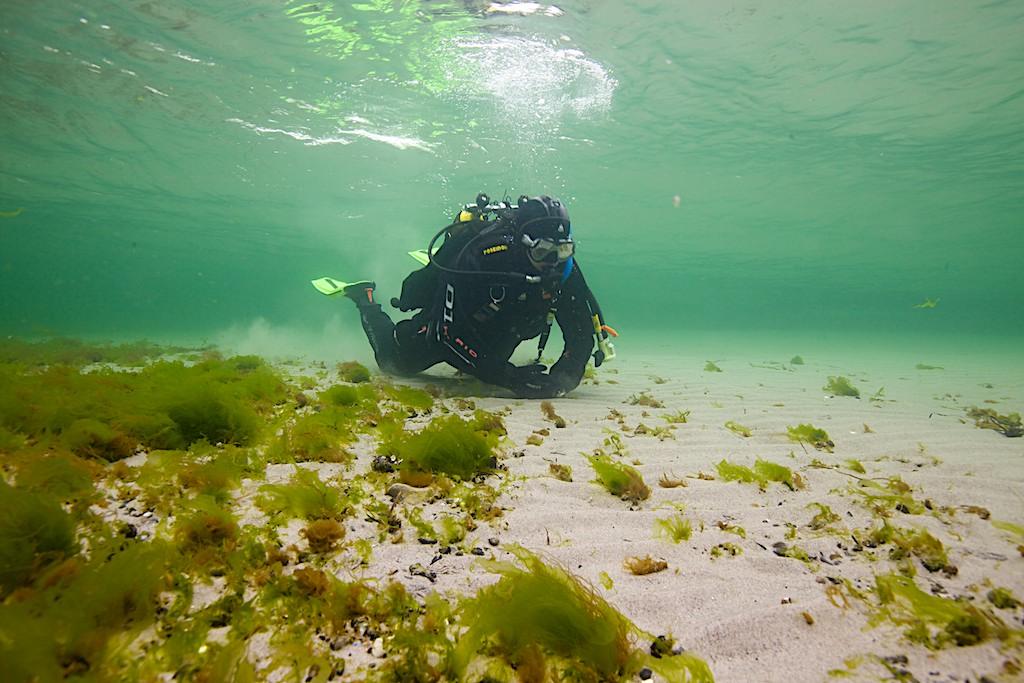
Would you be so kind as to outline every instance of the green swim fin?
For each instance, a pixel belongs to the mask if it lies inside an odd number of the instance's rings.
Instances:
[[[347,283],[328,277],[324,277],[311,281],[311,284],[320,292],[325,295],[329,296],[342,293],[346,287],[354,283]]]
[[[411,257],[422,265],[426,267],[429,263],[429,256],[427,250],[423,249],[407,252]]]

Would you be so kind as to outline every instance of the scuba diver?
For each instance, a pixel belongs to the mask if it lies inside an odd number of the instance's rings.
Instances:
[[[365,332],[381,371],[397,375],[414,375],[442,361],[483,381],[509,389],[523,399],[561,397],[579,385],[597,338],[598,348],[593,354],[596,367],[615,356],[609,335],[618,336],[607,324],[574,256],[576,247],[567,210],[557,198],[520,196],[514,207],[506,200],[494,204],[486,194],[479,194],[474,204],[467,204],[450,224],[435,234],[425,252],[409,252],[425,266],[409,275],[403,282],[400,296],[390,303],[403,312],[418,310],[413,317],[395,324],[375,299],[376,282],[343,283],[326,277],[312,282],[322,294],[340,294],[356,303]],[[540,361],[554,321],[558,323],[564,340],[564,350],[549,370]],[[539,337],[537,360],[525,366],[516,366],[508,360],[522,341]]]

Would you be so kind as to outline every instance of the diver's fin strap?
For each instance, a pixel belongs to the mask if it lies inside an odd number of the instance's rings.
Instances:
[[[428,253],[425,249],[418,250],[407,252],[411,257],[423,266],[427,266],[430,261]]]

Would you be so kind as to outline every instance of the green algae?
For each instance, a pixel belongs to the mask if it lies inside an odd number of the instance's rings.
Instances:
[[[494,451],[499,439],[506,433],[499,417],[479,410],[477,415],[471,420],[465,420],[456,415],[436,417],[425,427],[418,432],[396,431],[383,435],[378,453],[399,458],[403,472],[443,474],[465,480],[494,472],[496,465]]]
[[[651,396],[649,392],[645,390],[637,394],[631,395],[625,402],[630,405],[639,405],[654,408],[663,408],[665,403]]]
[[[356,501],[351,500],[352,487],[345,492],[339,487],[323,481],[315,471],[298,467],[287,484],[267,484],[260,487],[260,494],[256,501],[258,507],[273,518],[296,518],[308,520],[327,519],[342,520],[350,513]]]
[[[949,562],[948,555],[942,542],[924,529],[910,529],[893,526],[884,518],[882,524],[866,533],[860,532],[853,533],[854,539],[864,547],[873,548],[891,544],[889,559],[899,562],[915,556],[929,572],[942,571],[948,575],[955,575],[958,569]],[[904,567],[904,573],[913,574],[912,567]]]
[[[707,665],[696,657],[686,654],[656,658],[637,645],[637,638],[646,635],[596,593],[590,586],[560,567],[544,563],[539,557],[523,549],[511,549],[518,562],[486,562],[484,567],[502,576],[496,584],[482,589],[459,606],[459,621],[469,627],[454,650],[453,669],[458,680],[528,680],[625,681],[634,677],[645,666],[673,681],[711,682],[713,678]]]
[[[225,554],[235,548],[239,535],[239,526],[231,511],[210,497],[200,496],[189,502],[183,511],[179,512],[174,528],[174,537],[182,553],[191,560],[192,565],[198,567],[222,568]]]
[[[720,461],[716,466],[719,478],[728,481],[738,481],[744,483],[756,483],[762,491],[767,489],[769,482],[778,482],[783,484],[791,490],[803,489],[805,485],[802,477],[785,466],[763,460],[757,458],[753,469],[724,460]]]
[[[714,362],[709,360],[705,363],[704,370],[706,372],[714,372],[721,373],[722,371],[720,367]]]
[[[918,588],[912,578],[891,574],[876,577],[875,593],[879,601],[879,605],[870,622],[873,627],[885,621],[908,627],[904,634],[909,640],[934,650],[950,646],[969,646],[991,639],[1005,640],[1014,633],[998,618],[966,601],[949,599],[925,593]]]
[[[851,384],[849,379],[844,376],[829,376],[826,384],[823,388],[823,390],[834,396],[846,396],[859,398],[860,394],[859,390]]]
[[[223,449],[215,449],[208,446],[204,448],[200,447],[194,449],[182,460],[182,464],[177,470],[178,481],[182,488],[200,495],[210,497],[220,504],[228,502],[232,492],[239,487],[244,476],[262,474],[266,463],[252,451],[228,446]]]
[[[724,423],[725,428],[737,435],[746,438],[752,437],[752,433],[749,428],[737,423],[733,421],[728,421]]]
[[[282,463],[309,462],[326,462],[348,464],[356,457],[345,447],[357,441],[354,424],[355,420],[343,418],[335,411],[327,410],[300,416],[290,423],[283,426],[280,435],[268,446],[267,455],[269,462]]]
[[[746,532],[744,528],[730,523],[724,520],[719,520],[715,525],[717,528],[724,532],[733,534],[745,539],[746,537]]]
[[[663,419],[670,424],[686,424],[691,413],[691,410],[679,410],[673,413],[666,413],[661,415],[662,419]]]
[[[132,454],[137,446],[156,449],[181,449],[199,440],[245,445],[259,437],[263,417],[285,398],[285,385],[279,376],[267,366],[226,359],[211,358],[191,366],[178,362],[157,361],[134,373],[105,369],[84,373],[67,366],[51,366],[36,372],[26,372],[11,366],[0,368],[0,379],[9,389],[0,395],[0,423],[5,429],[42,442],[57,444],[81,455],[114,461]]]
[[[922,515],[927,512],[926,506],[911,496],[912,488],[898,476],[891,476],[883,483],[870,479],[858,479],[857,486],[848,490],[860,497],[863,504],[880,516],[887,516],[896,511],[906,514]]]
[[[811,502],[808,506],[818,510],[807,526],[813,530],[822,530],[830,525],[840,521],[841,518],[827,505],[819,502]]]
[[[18,489],[51,497],[59,502],[79,507],[84,506],[100,497],[94,486],[95,480],[101,470],[99,466],[92,462],[67,453],[55,452],[38,453],[31,452],[16,459],[9,460],[14,466],[16,473],[16,485]]]
[[[73,339],[57,338],[31,342],[13,338],[0,339],[0,363],[24,366],[28,368],[58,365],[78,367],[100,363],[113,364],[124,367],[140,367],[150,361],[165,355],[197,351],[188,347],[165,346],[143,341],[139,341],[119,344],[92,344]]]
[[[1005,521],[997,520],[991,520],[992,526],[1003,531],[1009,532],[1015,536],[1022,542],[1024,542],[1024,526]]]
[[[654,526],[656,536],[663,538],[677,544],[685,540],[689,540],[692,535],[692,524],[690,520],[681,514],[676,514],[664,519],[655,519]]]
[[[979,428],[997,431],[1007,437],[1021,437],[1024,433],[1024,426],[1022,426],[1020,413],[1012,413],[1005,415],[1000,414],[992,409],[972,407],[966,410],[967,416],[975,421],[975,425]]]
[[[844,461],[847,468],[852,471],[861,474],[866,474],[866,470],[861,462],[855,459],[848,459]]]
[[[76,554],[78,550],[75,534],[75,523],[71,516],[62,509],[58,501],[48,496],[11,487],[0,477],[0,598],[5,597],[18,588],[32,584],[43,571]]]
[[[388,398],[404,407],[412,414],[429,413],[433,408],[435,403],[434,398],[431,394],[424,390],[402,385],[383,384],[382,391]]]
[[[598,478],[597,481],[612,494],[624,500],[635,503],[647,499],[650,494],[650,489],[644,482],[639,472],[633,467],[616,461],[605,455],[586,456]]]
[[[345,529],[335,519],[318,519],[310,522],[299,532],[306,540],[312,552],[318,554],[327,554],[334,550],[338,542],[345,537]]]
[[[999,609],[1014,609],[1021,606],[1021,601],[1016,598],[1010,589],[1000,587],[990,590],[986,595],[986,599],[994,606]]]
[[[831,452],[835,445],[825,430],[817,428],[809,424],[801,424],[795,427],[791,426],[787,427],[787,433],[790,440],[799,443],[805,443],[810,445],[816,449]]]
[[[572,470],[571,466],[552,462],[553,463],[549,463],[549,473],[555,478],[567,482],[572,482]]]
[[[461,520],[449,515],[444,515],[435,522],[429,522],[423,518],[423,512],[421,508],[414,508],[406,514],[407,520],[418,531],[418,538],[435,541],[443,547],[457,545],[465,539],[467,534],[467,527],[465,519]]]
[[[742,548],[735,544],[730,542],[725,542],[713,546],[710,550],[710,555],[712,559],[717,559],[724,556],[729,557],[734,557],[743,553]]]
[[[340,379],[345,382],[352,383],[362,383],[370,381],[370,371],[363,365],[355,361],[341,362],[337,366],[337,371]]]
[[[93,678],[100,671],[124,670],[130,666],[131,656],[125,646],[155,619],[158,593],[166,588],[170,551],[164,544],[131,544],[123,550],[99,545],[88,561],[75,564],[58,580],[19,601],[8,601],[0,606],[0,661],[5,662],[5,675],[10,680],[58,680],[88,675]]]

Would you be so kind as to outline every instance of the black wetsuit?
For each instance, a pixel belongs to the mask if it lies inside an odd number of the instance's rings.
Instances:
[[[523,250],[514,243],[514,229],[503,222],[474,221],[448,236],[443,246],[434,253],[434,260],[446,267],[474,273],[468,276],[449,273],[432,264],[411,274],[403,284],[402,297],[395,303],[403,310],[421,309],[413,318],[394,324],[378,303],[359,303],[362,323],[380,368],[395,375],[414,375],[442,361],[485,382],[510,389],[521,397],[544,398],[562,395],[578,386],[593,348],[594,336],[587,285],[577,265],[573,263],[566,278],[561,267],[538,283],[505,277],[501,273],[534,273]],[[517,367],[508,361],[520,342],[540,336],[547,328],[547,314],[553,310],[565,343],[562,354],[546,374],[537,366]]]

